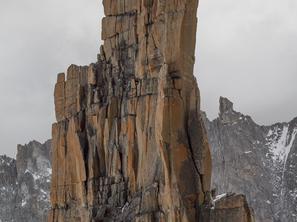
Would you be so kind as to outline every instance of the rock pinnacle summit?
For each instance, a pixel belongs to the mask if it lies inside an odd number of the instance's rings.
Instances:
[[[180,222],[190,222],[223,221],[246,222],[251,221],[242,197],[232,196],[233,200],[223,198],[217,201],[219,208],[212,210],[211,183],[211,156],[207,138],[200,112],[200,99],[198,87],[193,72],[196,35],[198,0],[103,0],[105,16],[102,21],[102,38],[104,42],[96,63],[86,66],[71,65],[65,73],[59,74],[55,88],[55,106],[57,122],[53,124],[52,131],[53,156],[52,161],[53,168],[51,194],[52,209],[47,219],[51,222],[126,221],[149,222],[153,221]],[[237,203],[235,213],[228,213],[226,201]]]

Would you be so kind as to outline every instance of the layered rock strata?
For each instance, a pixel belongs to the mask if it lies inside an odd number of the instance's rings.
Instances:
[[[24,146],[18,145],[17,160],[4,156],[0,156],[0,221],[5,222],[28,222],[26,221],[35,222],[42,222],[47,220],[46,214],[50,207],[49,193],[50,189],[51,167],[50,156],[50,140],[44,144],[34,141],[33,141]]]

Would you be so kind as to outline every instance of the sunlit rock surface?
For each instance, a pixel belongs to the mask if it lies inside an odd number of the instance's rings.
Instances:
[[[103,0],[105,15],[102,21],[102,38],[104,42],[96,63],[86,66],[71,65],[66,72],[58,75],[55,91],[55,108],[57,122],[52,126],[53,160],[53,169],[51,191],[51,200],[52,208],[49,215],[49,222],[100,221],[184,221],[209,221],[203,213],[212,208],[211,185],[211,160],[209,147],[203,122],[200,113],[200,100],[198,87],[193,72],[198,0],[125,0]],[[233,219],[226,214],[226,221],[233,222],[245,221],[245,213]]]
[[[193,72],[197,17],[196,19],[197,0],[177,1],[107,1],[103,1],[106,16],[102,21],[102,38],[104,42],[96,63],[83,67],[71,65],[65,74],[59,74],[55,90],[55,102],[57,122],[53,126],[53,170],[51,200],[53,208],[48,221],[101,221],[105,220],[120,221],[198,221],[200,207],[210,194],[211,166],[209,147],[200,114],[199,93]]]

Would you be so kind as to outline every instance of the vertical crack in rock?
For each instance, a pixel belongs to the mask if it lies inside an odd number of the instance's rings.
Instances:
[[[55,89],[55,106],[57,123],[53,124],[52,132],[53,140],[53,169],[51,195],[52,210],[49,215],[49,222],[100,221],[202,221],[199,209],[210,200],[211,162],[209,147],[200,114],[200,101],[198,88],[193,72],[198,0],[103,0],[105,16],[102,21],[102,38],[104,42],[96,63],[82,67],[71,65],[66,74],[59,74]]]

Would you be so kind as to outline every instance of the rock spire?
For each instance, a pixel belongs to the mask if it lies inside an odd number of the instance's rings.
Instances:
[[[200,113],[200,103],[199,92],[193,72],[198,0],[103,0],[105,15],[102,21],[102,38],[104,42],[96,63],[82,67],[71,65],[65,74],[59,74],[55,88],[55,106],[57,122],[53,124],[52,132],[53,140],[53,169],[51,195],[52,210],[49,216],[49,222],[98,221],[202,221],[201,206],[210,204],[211,164],[210,150]]]

